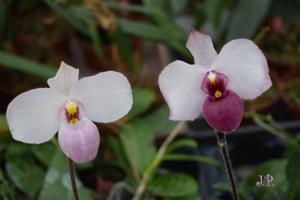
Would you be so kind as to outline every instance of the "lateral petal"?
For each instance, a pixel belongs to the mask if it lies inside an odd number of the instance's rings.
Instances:
[[[232,90],[242,98],[245,99],[253,99],[260,95],[268,89],[272,84],[269,75],[268,65],[266,59],[264,55],[261,51],[251,40],[245,39],[237,39],[229,42],[223,47],[220,53],[215,60],[212,65],[212,69],[213,69],[226,75],[229,77],[228,88]]]
[[[202,67],[194,65],[190,65],[184,62],[180,61],[175,61],[166,66],[163,70],[159,76],[159,86],[162,93],[170,109],[170,120],[193,120],[199,116],[202,110],[204,100],[207,95],[201,90],[201,85],[206,69]]]
[[[49,140],[54,136],[57,131],[59,127],[60,119],[59,111],[65,99],[61,94],[56,91],[49,88],[40,88],[25,92],[16,97],[8,106],[6,113],[8,124],[11,132],[14,139],[26,143],[35,143],[37,144],[45,142]]]
[[[71,93],[71,97],[79,101],[83,104],[83,108],[86,115],[90,120],[97,122],[101,122],[106,123],[118,120],[119,119],[128,113],[131,108],[133,103],[131,89],[130,85],[126,77],[120,73],[111,71],[103,72],[96,75],[84,78],[78,81]]]

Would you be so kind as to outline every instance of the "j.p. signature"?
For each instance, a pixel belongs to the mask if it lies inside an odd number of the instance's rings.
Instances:
[[[273,182],[274,179],[272,175],[268,174],[266,175],[260,175],[258,176],[259,180],[256,182],[256,186],[259,187],[273,187],[275,186]]]

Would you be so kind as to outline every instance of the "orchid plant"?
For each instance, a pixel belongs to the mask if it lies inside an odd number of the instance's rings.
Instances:
[[[176,121],[194,120],[202,113],[207,122],[217,133],[218,144],[222,153],[230,180],[234,199],[239,199],[228,153],[225,134],[229,133],[238,128],[243,118],[244,110],[242,99],[253,99],[257,97],[267,90],[272,84],[269,75],[268,65],[265,56],[261,51],[251,40],[245,39],[238,39],[228,42],[221,50],[219,54],[216,53],[211,39],[208,35],[192,30],[187,41],[186,46],[194,57],[195,64],[191,65],[182,61],[174,61],[164,68],[159,77],[159,87],[170,109],[170,119]]]
[[[97,154],[100,142],[100,138],[97,126],[92,121],[96,122],[107,123],[115,121],[127,114],[131,108],[133,103],[130,85],[126,77],[119,73],[111,71],[101,73],[78,80],[79,70],[72,67],[62,62],[60,67],[56,75],[48,80],[48,84],[50,88],[39,88],[25,92],[16,97],[8,106],[6,114],[7,119],[10,130],[14,139],[25,143],[38,144],[49,141],[58,132],[58,141],[62,150],[69,159],[71,177],[75,199],[78,199],[75,182],[72,161],[79,163],[85,163],[94,159]]]

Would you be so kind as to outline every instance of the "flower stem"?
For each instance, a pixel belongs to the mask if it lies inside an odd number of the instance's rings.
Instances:
[[[148,183],[151,179],[154,172],[160,164],[163,159],[164,156],[168,146],[175,138],[182,128],[184,124],[184,122],[179,122],[178,124],[172,131],[165,140],[161,146],[158,152],[155,157],[146,169],[143,176],[141,181],[136,191],[132,200],[140,200],[146,188]]]
[[[217,140],[218,144],[219,147],[224,161],[225,167],[227,171],[227,174],[229,178],[231,186],[233,199],[235,200],[239,200],[239,198],[236,185],[235,180],[233,173],[233,169],[232,168],[230,159],[229,154],[227,147],[226,137],[224,133],[220,132],[216,132],[217,136]]]
[[[69,169],[69,173],[71,181],[73,194],[74,198],[74,200],[79,200],[79,198],[77,190],[75,177],[74,170],[74,166],[73,161],[69,158],[68,157]]]

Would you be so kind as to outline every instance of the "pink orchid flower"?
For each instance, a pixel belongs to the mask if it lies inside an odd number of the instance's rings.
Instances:
[[[60,68],[55,77],[49,79],[48,84],[50,88],[40,88],[31,90],[23,93],[16,97],[8,106],[6,115],[10,130],[14,139],[26,143],[32,143],[39,144],[49,141],[55,134],[58,130],[58,140],[63,152],[71,159],[77,163],[84,163],[93,159],[97,154],[100,142],[100,138],[98,130],[96,126],[92,121],[106,123],[117,120],[127,114],[132,106],[132,97],[130,84],[126,78],[122,74],[111,71],[101,73],[78,80],[79,70],[72,67],[62,62]]]
[[[186,46],[194,57],[195,64],[191,65],[181,61],[174,61],[164,68],[159,77],[159,87],[170,109],[170,120],[193,120],[197,118],[201,112],[208,123],[214,130],[226,133],[234,130],[239,126],[243,117],[244,109],[242,99],[253,99],[257,97],[267,90],[272,84],[269,75],[268,65],[265,56],[257,46],[251,41],[247,39],[239,39],[233,40],[224,45],[219,54],[216,53],[211,39],[208,35],[192,30],[187,41]]]

